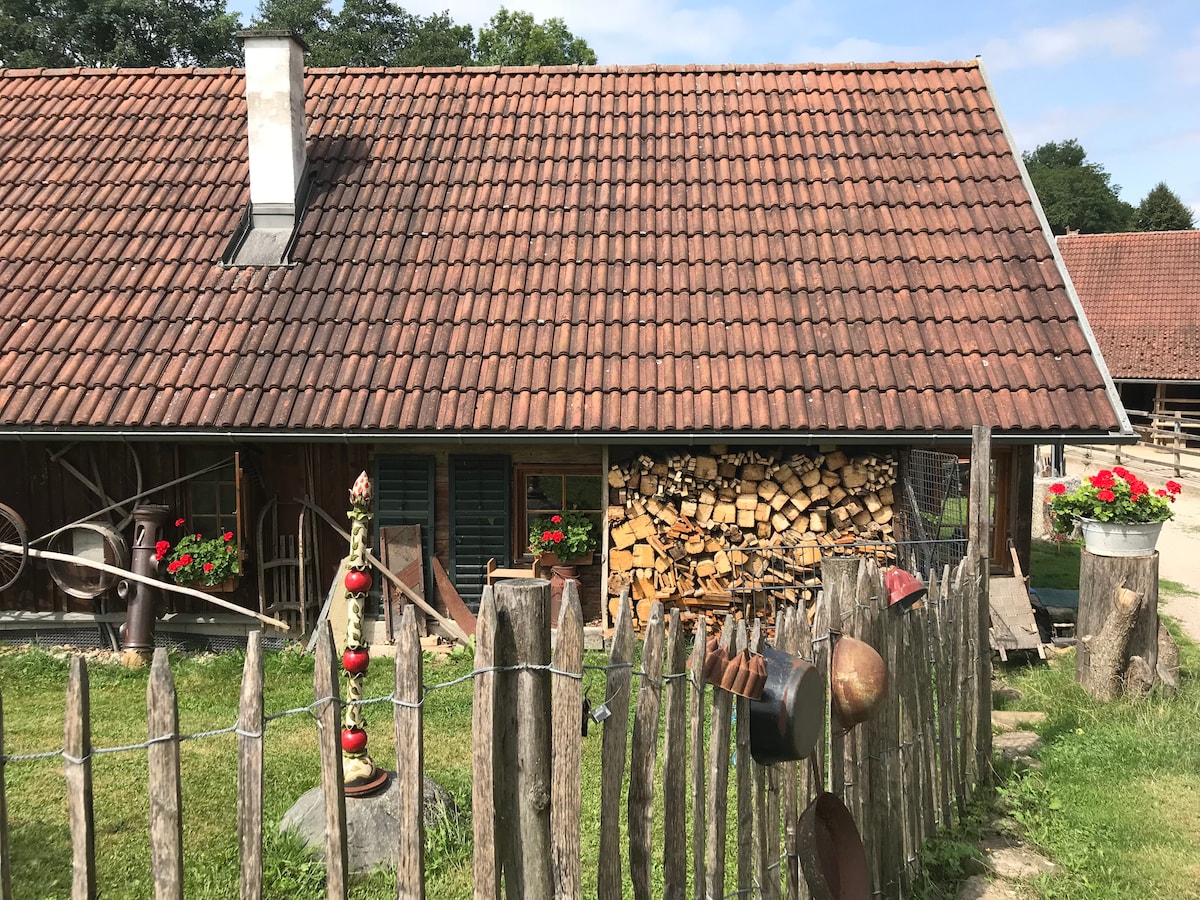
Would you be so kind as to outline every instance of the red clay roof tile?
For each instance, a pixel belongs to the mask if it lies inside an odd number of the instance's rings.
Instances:
[[[1200,230],[1066,236],[1058,238],[1058,247],[1111,373],[1116,379],[1200,380],[1200,359],[1196,352],[1200,334]]]
[[[218,263],[248,200],[242,75],[236,71],[83,71],[0,73],[0,421],[0,429],[182,427],[225,430],[561,432],[964,432],[980,420],[1014,432],[1104,433],[1120,426],[982,77],[972,64],[515,70],[311,71],[307,74],[309,150],[316,188],[297,235],[291,268],[224,268]]]

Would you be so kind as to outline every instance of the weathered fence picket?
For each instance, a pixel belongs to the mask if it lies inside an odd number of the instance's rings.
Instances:
[[[93,900],[97,895],[95,859],[95,828],[94,824],[91,744],[90,695],[86,663],[81,656],[71,658],[65,711],[63,755],[73,859],[72,900]]]
[[[328,900],[345,900],[348,889],[348,851],[341,739],[341,708],[338,660],[329,623],[323,622],[316,642],[314,689],[326,831],[326,886]]]
[[[244,900],[258,900],[262,897],[263,854],[264,725],[263,669],[261,632],[254,631],[248,637],[239,704],[238,733],[238,807],[237,811],[240,871],[240,897]]]
[[[424,856],[425,834],[423,819],[423,781],[424,767],[422,701],[422,655],[414,605],[406,604],[403,609],[395,648],[393,697],[398,813],[397,846],[397,897],[401,900],[421,900],[424,896]]]
[[[584,694],[583,683],[584,625],[577,584],[574,580],[565,583],[552,663],[555,672],[553,684],[552,742],[554,747],[551,792],[551,834],[553,859],[554,893],[556,900],[578,900],[581,896],[580,836],[582,761],[581,725]]]
[[[601,749],[597,896],[652,898],[656,856],[662,859],[662,895],[670,900],[741,895],[808,900],[797,821],[821,786],[795,761],[762,767],[751,756],[752,703],[704,683],[707,628],[698,627],[688,662],[680,610],[672,610],[668,629],[661,606],[652,606],[636,672],[631,608],[626,596],[619,607],[605,672]],[[759,624],[727,617],[716,644],[759,653],[764,642],[810,660],[827,679],[838,641],[854,637],[879,649],[890,676],[886,697],[874,717],[848,730],[823,708],[821,751],[830,790],[843,798],[863,836],[874,895],[892,899],[910,891],[924,840],[962,813],[980,774],[980,732],[990,711],[979,690],[977,604],[987,600],[971,559],[929,574],[926,601],[906,614],[888,606],[882,574],[873,559],[830,559],[811,621],[804,609],[780,609],[772,637]],[[578,900],[582,893],[581,841],[584,681],[583,623],[577,586],[566,584],[553,655],[549,647],[548,583],[515,579],[484,591],[478,620],[473,678],[472,769],[475,897]],[[423,660],[414,614],[407,608],[397,634],[393,695],[399,815],[397,897],[421,899],[426,889],[423,852],[424,699],[432,689],[423,685]],[[183,880],[180,736],[174,687],[165,651],[156,652],[147,688],[149,785],[151,842],[157,897],[181,897]],[[238,781],[237,821],[242,898],[262,896],[262,807],[265,715],[261,640],[255,634],[248,645],[236,729]],[[340,738],[339,663],[327,625],[318,633],[313,686],[325,806],[327,897],[345,900],[349,877]],[[92,749],[87,667],[78,657],[70,665],[62,752],[71,830],[74,898],[96,897],[91,771]],[[0,900],[11,900],[4,765],[22,757],[5,757],[3,705],[0,701]]]

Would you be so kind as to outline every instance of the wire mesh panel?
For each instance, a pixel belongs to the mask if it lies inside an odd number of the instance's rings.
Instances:
[[[924,575],[932,570],[940,571],[946,565],[955,565],[966,554],[968,513],[966,496],[962,483],[967,471],[957,455],[913,448],[902,459],[902,473],[895,517],[896,537],[906,547],[904,568]]]

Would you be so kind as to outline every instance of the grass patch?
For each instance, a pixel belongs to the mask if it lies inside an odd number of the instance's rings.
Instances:
[[[1030,572],[1030,586],[1054,589],[1079,590],[1080,560],[1082,546],[1081,542],[1032,540],[1031,545]]]
[[[1181,689],[1174,697],[1156,692],[1147,700],[1100,703],[1092,700],[1075,682],[1073,653],[1054,658],[1049,664],[1007,669],[1004,679],[1023,694],[1013,708],[1045,710],[1049,717],[1039,729],[1046,743],[1041,753],[1042,770],[1010,775],[1000,789],[1001,804],[1023,825],[1026,838],[1040,847],[1065,868],[1062,876],[1042,878],[1036,884],[1040,897],[1097,900],[1123,900],[1130,897],[1200,898],[1200,868],[1196,849],[1200,832],[1200,743],[1195,736],[1200,715],[1200,649],[1176,633],[1181,647]]]

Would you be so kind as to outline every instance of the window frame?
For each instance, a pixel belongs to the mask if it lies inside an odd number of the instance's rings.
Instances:
[[[517,463],[513,465],[510,506],[514,525],[512,537],[512,558],[514,563],[527,562],[532,563],[534,557],[528,546],[528,508],[526,504],[526,477],[531,476],[594,476],[598,483],[597,497],[600,504],[598,508],[579,509],[581,513],[595,513],[602,529],[606,516],[604,470],[602,465],[595,463],[567,463],[540,462],[536,463]]]

